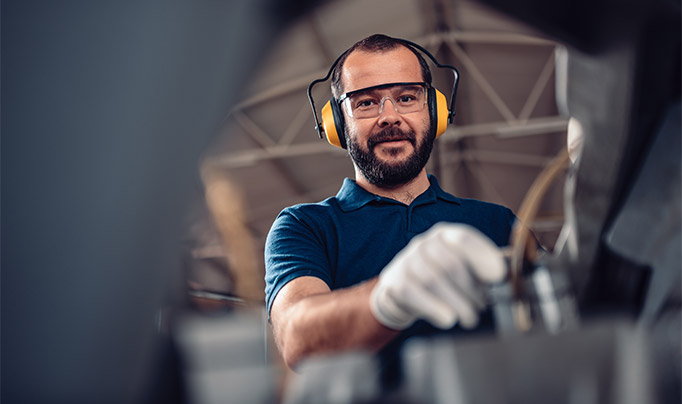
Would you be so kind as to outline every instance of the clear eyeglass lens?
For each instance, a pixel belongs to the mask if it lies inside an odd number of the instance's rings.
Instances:
[[[388,108],[392,106],[386,105],[386,101],[390,101],[397,112],[404,114],[417,112],[423,109],[425,105],[425,90],[423,86],[415,85],[399,86],[384,89],[371,89],[354,94],[346,99],[352,117],[361,119],[364,118],[371,118],[379,116],[384,108]]]

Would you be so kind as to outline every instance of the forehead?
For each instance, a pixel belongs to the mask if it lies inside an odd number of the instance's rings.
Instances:
[[[400,46],[395,49],[381,52],[370,52],[357,50],[349,54],[343,66],[343,70],[341,75],[344,92],[348,92],[364,88],[392,82],[416,82],[423,81],[421,67],[415,54],[404,46]]]

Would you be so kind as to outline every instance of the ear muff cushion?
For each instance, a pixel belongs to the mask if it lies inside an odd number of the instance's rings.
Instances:
[[[447,106],[447,100],[443,93],[434,88],[430,88],[428,98],[430,118],[434,125],[436,133],[436,138],[443,134],[447,127],[448,118],[449,112]]]
[[[343,115],[335,99],[332,99],[325,104],[321,110],[322,118],[322,124],[327,140],[331,145],[346,149],[346,144],[343,132]]]

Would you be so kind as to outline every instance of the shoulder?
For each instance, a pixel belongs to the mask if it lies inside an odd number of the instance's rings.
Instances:
[[[321,236],[328,231],[329,225],[334,222],[340,211],[338,203],[333,196],[322,201],[315,203],[306,203],[298,204],[284,208],[277,216],[274,221],[267,236],[266,243],[269,244],[273,241],[283,238],[289,238],[306,235]]]
[[[326,217],[336,215],[340,211],[336,197],[331,197],[322,201],[314,203],[304,203],[298,204],[284,208],[276,217],[275,222],[282,221],[287,222],[293,220],[303,222],[317,221]]]

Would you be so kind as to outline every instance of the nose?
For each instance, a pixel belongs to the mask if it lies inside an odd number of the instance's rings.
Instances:
[[[395,102],[392,98],[388,97],[384,97],[381,101],[378,122],[379,127],[385,127],[395,125],[399,125],[402,119],[401,115],[397,110]],[[386,105],[386,101],[390,101],[390,106]]]

